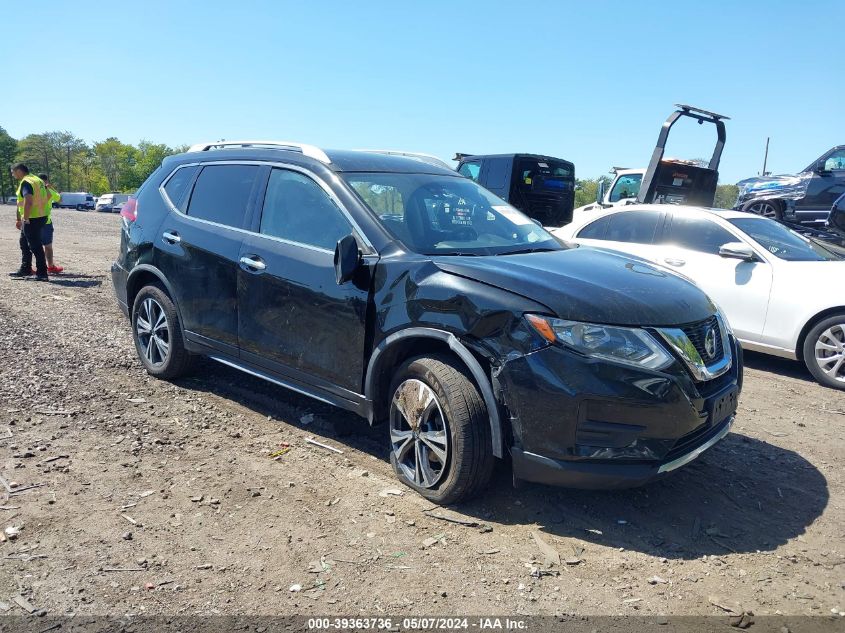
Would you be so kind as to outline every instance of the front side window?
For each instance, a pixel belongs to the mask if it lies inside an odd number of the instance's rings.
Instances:
[[[759,218],[736,218],[728,221],[749,236],[768,252],[781,259],[788,261],[838,261],[844,258],[817,242],[807,239],[773,220]]]
[[[836,170],[845,170],[845,150],[837,150],[825,160],[825,169],[829,171]]]
[[[453,176],[395,173],[345,173],[345,180],[367,205],[391,234],[414,252],[430,255],[494,255],[539,250],[560,250],[564,247],[553,236],[516,209],[469,179]]]
[[[718,255],[721,246],[727,243],[739,241],[735,236],[709,219],[685,216],[681,213],[676,213],[673,218],[671,224],[665,232],[662,243],[674,245],[686,249],[705,253]]]
[[[652,244],[661,216],[660,212],[652,211],[625,211],[608,216],[610,220],[604,239],[611,241],[644,244]]]
[[[196,181],[187,209],[188,216],[232,227],[242,227],[250,195],[259,167],[254,165],[210,165],[203,168]]]
[[[642,174],[630,174],[621,176],[617,179],[609,195],[609,202],[617,202],[620,200],[628,198],[635,198],[639,192],[642,179]]]
[[[481,164],[477,162],[468,162],[461,165],[459,169],[459,173],[468,178],[472,180],[477,182],[480,174]]]
[[[273,169],[270,175],[261,218],[260,232],[262,234],[333,251],[338,241],[352,232],[352,227],[341,211],[324,189],[310,178],[298,172],[282,169]]]

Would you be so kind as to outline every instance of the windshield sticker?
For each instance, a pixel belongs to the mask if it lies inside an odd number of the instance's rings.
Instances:
[[[549,167],[547,163],[543,162],[539,162],[538,165],[542,168],[548,169]]]
[[[507,205],[497,205],[491,207],[513,223],[517,225],[524,225],[531,224],[532,220],[518,211],[514,208]]]

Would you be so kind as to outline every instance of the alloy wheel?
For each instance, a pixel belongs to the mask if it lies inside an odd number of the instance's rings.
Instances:
[[[390,408],[390,431],[391,451],[399,470],[408,481],[421,488],[430,488],[437,484],[446,473],[450,449],[448,427],[439,402],[434,392],[428,385],[417,379],[408,379],[400,384],[393,395]]]
[[[831,378],[837,381],[845,382],[845,323],[834,325],[822,332],[815,343],[815,360],[820,369]]]
[[[136,320],[136,332],[142,353],[146,361],[153,367],[160,367],[167,361],[170,350],[170,333],[169,324],[163,307],[153,298],[148,297],[142,301]]]
[[[777,219],[778,215],[777,210],[774,205],[768,202],[758,202],[748,207],[748,211],[761,216],[773,219]]]

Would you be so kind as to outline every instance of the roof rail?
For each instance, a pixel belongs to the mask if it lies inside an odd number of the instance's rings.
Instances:
[[[415,152],[411,152],[395,150],[375,149],[358,149],[352,151],[358,151],[390,155],[401,156],[416,159],[431,164],[451,170],[453,169],[450,165],[438,157],[430,154]]]
[[[272,148],[296,151],[327,164],[331,163],[330,159],[324,151],[316,146],[297,142],[264,140],[239,140],[237,141],[221,141],[206,143],[201,143],[193,145],[188,149],[188,152],[196,152],[233,147],[241,147]]]

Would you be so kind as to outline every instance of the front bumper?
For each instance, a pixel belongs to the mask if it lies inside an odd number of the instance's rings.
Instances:
[[[555,345],[506,362],[497,375],[501,393],[511,417],[513,470],[516,479],[579,488],[625,488],[644,484],[686,464],[714,445],[728,433],[734,421],[735,401],[742,386],[742,351],[731,336],[732,366],[728,372],[712,380],[696,383],[680,361],[659,372],[588,359]]]

